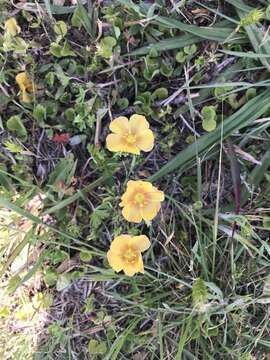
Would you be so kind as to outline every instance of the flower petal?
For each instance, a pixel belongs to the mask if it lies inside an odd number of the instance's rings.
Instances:
[[[123,235],[117,236],[112,242],[110,248],[111,251],[116,254],[122,254],[124,248],[128,245],[132,238],[130,235],[125,234]]]
[[[151,245],[150,241],[148,237],[144,235],[140,235],[142,236],[134,236],[131,241],[133,241],[132,242],[136,248],[142,252],[147,250],[150,246]]]
[[[109,264],[113,269],[114,271],[119,272],[122,270],[124,265],[122,260],[120,256],[116,254],[114,254],[110,249],[107,253],[107,257]]]
[[[137,270],[138,272],[143,273],[144,273],[144,265],[142,255],[139,256],[137,267],[138,265]]]
[[[129,133],[130,128],[128,119],[125,117],[121,116],[117,118],[110,123],[109,127],[112,132],[116,134],[124,135],[128,133]]]
[[[10,17],[5,23],[5,28],[6,32],[12,35],[13,36],[15,36],[21,32],[21,30],[20,26],[18,26],[16,19],[14,17]]]
[[[123,152],[130,153],[138,155],[140,153],[140,149],[136,146],[131,144],[127,144],[124,140],[122,136],[122,135],[113,133],[115,134],[109,134],[106,139],[106,145],[108,149],[109,150],[113,152]]]
[[[30,103],[32,100],[32,96],[28,94],[25,90],[23,90],[20,92],[21,100],[22,101],[26,103]]]
[[[138,136],[136,140],[136,145],[142,150],[147,152],[152,150],[154,146],[154,137],[153,133],[150,129],[145,131]]]
[[[21,91],[27,90],[28,91],[32,92],[33,90],[33,84],[31,80],[26,72],[21,72],[16,75],[16,81]]]
[[[161,206],[159,202],[150,202],[150,203],[141,209],[141,214],[143,219],[149,221],[153,219],[157,214]]]
[[[122,213],[124,217],[127,221],[132,222],[138,223],[142,221],[142,217],[138,208],[129,204],[123,207]]]
[[[131,277],[137,272],[135,267],[134,264],[125,264],[124,268],[123,269],[123,270],[125,274],[126,275],[130,277]]]
[[[124,273],[128,276],[132,276],[137,273],[140,272],[140,273],[144,273],[144,266],[142,256],[140,255],[136,263],[129,264],[125,264],[124,269],[123,267]]]
[[[109,134],[106,139],[106,145],[108,149],[109,150],[113,152],[118,152],[122,151],[123,147],[125,147],[125,145],[123,141],[122,136],[118,134]]]
[[[151,200],[151,201],[155,202],[159,202],[164,201],[165,195],[164,197],[164,192],[159,190],[155,187],[153,187],[153,190],[149,193]]]
[[[149,129],[149,124],[145,117],[141,115],[139,115],[135,114],[131,116],[129,122],[130,129],[132,134],[140,135],[143,131],[144,132]]]
[[[140,154],[140,149],[135,145],[137,144],[132,145],[134,144],[125,144],[125,145],[122,150],[122,152],[124,152],[133,154],[138,155]]]

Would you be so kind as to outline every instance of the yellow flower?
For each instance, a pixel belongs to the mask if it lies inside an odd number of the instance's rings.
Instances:
[[[114,271],[119,272],[123,270],[125,274],[129,276],[133,276],[136,272],[144,273],[144,268],[143,261],[141,253],[146,250],[150,247],[150,242],[147,236],[143,235],[140,236],[120,235],[113,240],[111,244],[110,249],[107,253],[107,258],[110,265]]]
[[[127,190],[122,196],[120,206],[123,207],[122,213],[124,217],[127,221],[132,222],[138,223],[142,221],[142,219],[148,221],[152,220],[157,214],[161,207],[161,203],[164,199],[164,193],[153,186],[150,182],[142,181],[128,181],[127,186]]]
[[[20,27],[17,23],[16,19],[14,17],[10,17],[5,23],[5,28],[6,32],[13,36],[15,36],[21,32],[21,28]]]
[[[147,152],[152,151],[154,144],[154,137],[153,133],[149,128],[149,124],[145,117],[141,115],[134,114],[130,118],[130,120],[122,116],[117,118],[110,123],[110,130],[114,133],[108,135],[106,141],[107,147],[110,151],[115,152],[123,152],[135,154],[140,154],[140,150]]]
[[[16,75],[16,81],[20,89],[20,93],[21,99],[22,101],[28,103],[32,101],[32,96],[28,93],[34,91],[34,85],[32,81],[26,72],[22,72]]]

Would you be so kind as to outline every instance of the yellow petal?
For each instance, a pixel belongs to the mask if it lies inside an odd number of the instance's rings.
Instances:
[[[109,126],[110,130],[116,134],[123,135],[128,134],[130,129],[128,119],[125,117],[121,116],[112,121]]]
[[[135,145],[137,144],[132,145],[134,144],[125,144],[125,145],[122,150],[122,152],[124,152],[133,154],[138,155],[140,154],[140,149]]]
[[[31,96],[24,90],[23,90],[20,92],[21,100],[26,103],[30,103],[32,100],[32,96]]]
[[[28,90],[26,91],[32,92],[33,90],[33,84],[31,80],[26,72],[22,72],[16,75],[16,81],[21,91]]]
[[[161,206],[159,202],[150,202],[148,205],[144,206],[141,210],[141,214],[143,219],[149,221],[153,219],[157,214]]]
[[[125,274],[130,277],[139,272],[142,273],[144,273],[144,266],[142,257],[141,254],[138,258],[138,261],[135,263],[129,264],[125,264],[123,269]]]
[[[137,271],[141,273],[144,273],[144,265],[142,255],[140,255],[138,261],[137,267]]]
[[[118,134],[109,134],[106,139],[106,145],[108,149],[109,150],[113,152],[118,152],[122,151],[122,150],[125,146],[125,145],[122,138],[123,137]]]
[[[142,221],[142,217],[138,208],[130,204],[125,206],[124,207],[122,211],[123,216],[127,221],[132,222],[138,223]]]
[[[122,270],[124,265],[122,261],[121,257],[116,254],[114,254],[110,249],[107,253],[107,258],[110,266],[112,267],[114,271],[119,272]]]
[[[16,19],[13,17],[12,17],[6,21],[5,24],[5,28],[6,32],[12,35],[13,36],[15,36],[21,32],[21,30],[20,26],[18,26]]]
[[[150,247],[151,244],[148,237],[144,235],[140,235],[142,236],[134,236],[131,241],[132,241],[132,245],[133,243],[135,247],[142,252],[146,250]]]
[[[132,264],[125,264],[124,268],[123,269],[123,270],[125,274],[126,275],[130,277],[132,277],[136,272],[134,265],[135,264],[130,265]]]
[[[130,117],[129,126],[130,124],[131,133],[135,135],[135,134],[138,135],[143,132],[149,129],[149,124],[145,117],[141,115],[140,115],[135,114]]]
[[[123,250],[129,243],[132,238],[130,235],[119,235],[121,236],[117,236],[112,242],[110,248],[113,252],[114,253],[118,254],[122,254]]]
[[[154,201],[159,202],[164,201],[165,195],[164,197],[164,192],[157,189],[158,188],[153,187],[153,189],[150,193],[151,201],[156,202]]]
[[[152,150],[154,146],[154,136],[152,131],[150,130],[146,130],[137,137],[136,144],[140,149],[147,152]]]
[[[138,155],[140,152],[139,148],[135,145],[129,144],[126,143],[121,135],[117,134],[109,134],[106,139],[106,145],[108,149],[109,150],[113,152],[123,152],[130,153]]]

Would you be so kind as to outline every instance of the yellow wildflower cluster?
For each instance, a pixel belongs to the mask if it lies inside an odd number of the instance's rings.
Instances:
[[[26,103],[30,103],[32,100],[32,96],[31,94],[35,91],[35,87],[33,82],[30,78],[27,72],[21,72],[17,74],[16,78],[16,82],[18,85],[20,90],[19,93],[21,101],[22,101]],[[5,23],[5,35],[13,39],[18,39],[17,35],[21,33],[21,29],[16,20],[14,17],[10,17]]]
[[[112,134],[108,135],[106,140],[107,148],[113,152],[122,152],[134,154],[138,154],[142,151],[148,152],[152,150],[154,146],[154,135],[145,117],[141,115],[133,114],[129,120],[125,117],[121,116],[111,122],[110,127]],[[129,222],[139,223],[143,220],[150,221],[156,216],[161,207],[161,203],[164,199],[164,193],[153,186],[150,182],[139,180],[130,180],[127,184],[126,192],[122,195],[120,206],[122,210],[123,217]],[[114,271],[119,272],[123,270],[127,276],[133,276],[136,272],[144,273],[144,267],[141,253],[150,247],[150,241],[147,236],[143,235],[139,236],[132,236],[124,234],[115,238],[112,242],[109,250],[107,253],[107,258],[110,265]]]

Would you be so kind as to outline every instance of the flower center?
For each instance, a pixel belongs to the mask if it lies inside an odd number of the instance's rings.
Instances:
[[[135,203],[140,204],[138,205],[143,206],[145,202],[145,196],[141,193],[139,193],[135,195],[134,199]]]
[[[137,260],[138,256],[138,251],[137,251],[134,249],[130,247],[128,247],[123,256],[123,260],[128,263],[133,263]]]
[[[126,138],[127,143],[130,144],[134,144],[136,141],[136,137],[134,135],[130,134],[128,134]]]

